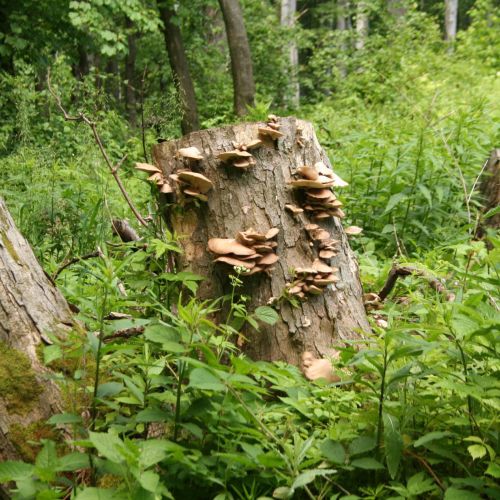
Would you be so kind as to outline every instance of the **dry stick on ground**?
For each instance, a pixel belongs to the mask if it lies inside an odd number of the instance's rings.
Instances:
[[[423,270],[410,266],[406,266],[394,265],[389,274],[385,284],[381,291],[377,295],[382,303],[390,293],[394,287],[398,278],[402,276],[415,275],[424,278],[434,290],[443,295],[444,295],[447,301],[452,301],[456,298],[453,293],[448,291],[438,278]]]
[[[82,111],[76,116],[69,115],[62,105],[61,99],[54,91],[51,85],[50,78],[50,68],[47,73],[47,84],[49,92],[54,98],[58,107],[62,113],[66,121],[83,122],[91,128],[95,141],[108,167],[120,190],[130,208],[141,225],[147,228],[147,223],[138,211],[123,184],[119,176],[118,171],[120,167],[126,158],[125,155],[118,163],[113,164],[110,159],[98,133],[96,123],[88,118]]]

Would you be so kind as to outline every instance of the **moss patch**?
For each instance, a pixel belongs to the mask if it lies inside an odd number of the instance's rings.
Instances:
[[[2,243],[3,245],[11,256],[15,261],[16,263],[21,265],[22,261],[19,256],[14,247],[14,246],[10,240],[9,240],[5,231],[0,232]]]
[[[57,436],[53,428],[44,422],[38,421],[26,426],[24,426],[17,424],[12,425],[9,430],[9,439],[21,456],[22,459],[28,462],[33,463],[42,446],[39,442],[43,439],[47,439],[56,440]]]
[[[9,347],[4,343],[0,341],[0,396],[4,401],[7,409],[11,414],[26,415],[36,404],[39,397],[43,390],[36,378],[30,362],[26,355],[16,350]]]

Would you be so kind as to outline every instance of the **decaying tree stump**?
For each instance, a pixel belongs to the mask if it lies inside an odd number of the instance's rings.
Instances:
[[[50,372],[39,359],[37,348],[43,343],[49,342],[48,333],[63,337],[74,324],[71,313],[65,300],[46,276],[36,259],[29,244],[16,228],[3,200],[0,198],[0,460],[25,458],[18,445],[22,445],[13,438],[14,433],[21,433],[20,439],[29,439],[29,430],[44,424],[47,418],[61,410],[61,398],[57,385],[49,379]]]
[[[180,269],[194,272],[208,278],[200,285],[198,296],[203,299],[218,297],[228,292],[228,274],[234,271],[227,264],[213,262],[215,256],[206,247],[210,238],[234,238],[238,232],[251,228],[264,233],[272,227],[278,228],[276,253],[280,259],[269,276],[263,273],[243,277],[244,285],[242,292],[251,298],[247,306],[250,311],[274,298],[283,299],[286,294],[287,284],[293,282],[296,268],[308,268],[318,257],[318,251],[309,241],[305,226],[314,222],[330,233],[331,237],[338,241],[338,253],[329,264],[338,268],[339,281],[318,295],[309,295],[295,308],[286,300],[279,300],[277,307],[281,320],[273,326],[263,326],[259,332],[249,329],[245,333],[248,340],[244,348],[253,359],[284,360],[298,365],[302,351],[307,351],[324,356],[329,354],[333,345],[358,336],[369,328],[362,300],[362,290],[358,274],[358,267],[339,219],[331,218],[319,221],[311,220],[306,212],[294,215],[284,207],[288,204],[298,204],[301,195],[291,189],[289,184],[298,168],[320,162],[331,168],[327,156],[318,143],[312,124],[292,117],[279,120],[282,137],[276,141],[264,137],[264,146],[250,150],[257,164],[244,169],[236,168],[217,159],[218,153],[235,149],[235,144],[248,144],[258,138],[258,128],[267,126],[262,123],[245,123],[228,127],[194,132],[178,140],[161,143],[153,149],[154,158],[165,179],[170,175],[187,168],[205,175],[213,184],[206,202],[169,193],[167,199],[166,219],[172,230],[180,235],[184,253],[179,260]],[[196,146],[203,155],[203,160],[190,160],[179,156],[178,149]]]

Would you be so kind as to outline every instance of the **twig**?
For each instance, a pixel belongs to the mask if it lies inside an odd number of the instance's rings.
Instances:
[[[82,111],[76,116],[68,114],[62,104],[60,97],[56,94],[51,85],[50,76],[50,67],[47,73],[47,84],[49,92],[54,98],[58,107],[67,121],[83,122],[91,128],[94,139],[108,167],[120,190],[130,208],[141,225],[147,228],[147,223],[138,211],[123,184],[118,174],[118,170],[127,156],[123,157],[117,164],[113,164],[110,159],[98,133],[96,123],[88,118]]]
[[[412,452],[407,450],[406,453],[420,462],[433,478],[436,483],[443,492],[445,489],[443,483],[434,471],[428,462],[422,457]]]
[[[60,266],[52,276],[52,280],[55,281],[63,270],[74,264],[83,260],[85,260],[102,256],[102,252],[98,249],[98,250],[82,256],[78,256],[71,259],[67,262]]]
[[[394,265],[390,271],[385,284],[382,289],[378,294],[380,302],[384,301],[390,293],[394,287],[398,278],[402,276],[414,275],[424,278],[429,284],[429,286],[439,293],[445,296],[447,301],[452,301],[456,298],[453,293],[448,291],[438,278],[423,270],[410,266],[406,266]]]
[[[114,333],[107,336],[103,340],[105,344],[115,339],[119,338],[126,339],[137,336],[143,333],[146,328],[143,326],[139,326],[137,327],[133,327],[115,331]]]

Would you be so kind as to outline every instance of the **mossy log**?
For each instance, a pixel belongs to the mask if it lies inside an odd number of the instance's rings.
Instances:
[[[65,300],[44,273],[29,244],[17,229],[4,201],[0,197],[0,460],[27,458],[22,450],[25,443],[16,441],[13,434],[21,434],[18,429],[31,429],[41,427],[51,415],[61,411],[60,394],[57,385],[51,378],[51,373],[38,358],[39,346],[51,342],[48,335],[64,336],[74,326],[71,312]],[[20,439],[30,439],[30,437],[20,435]]]
[[[300,204],[303,193],[291,189],[290,183],[299,167],[322,162],[330,170],[330,161],[318,141],[311,123],[291,117],[279,119],[280,132],[284,135],[277,140],[263,137],[264,146],[251,150],[255,164],[245,169],[236,168],[218,159],[217,154],[235,149],[235,144],[250,144],[259,137],[259,128],[267,128],[266,123],[245,123],[228,127],[194,132],[178,140],[161,143],[154,148],[153,156],[165,179],[183,169],[188,168],[204,175],[213,183],[206,203],[174,192],[165,195],[167,224],[180,236],[184,252],[178,259],[179,270],[189,270],[207,278],[200,286],[198,294],[201,299],[213,299],[229,292],[230,267],[220,262],[214,263],[214,255],[206,247],[210,238],[234,238],[238,232],[251,228],[263,232],[275,227],[279,229],[276,252],[280,259],[272,271],[243,277],[244,287],[239,291],[251,298],[246,304],[249,311],[279,298],[275,306],[281,319],[274,326],[262,325],[259,332],[249,328],[243,332],[247,340],[243,348],[253,359],[280,360],[298,364],[302,351],[310,351],[321,356],[330,355],[333,346],[358,337],[369,328],[363,303],[357,263],[351,250],[340,220],[336,216],[320,221],[310,219],[308,212],[293,214],[284,207],[288,204]],[[305,226],[313,222],[328,232],[337,242],[337,255],[329,262],[330,266],[338,268],[338,282],[325,288],[321,294],[308,296],[295,307],[285,299],[292,282],[297,279],[296,268],[308,268],[318,257],[318,249],[308,238]],[[190,160],[179,156],[178,150],[194,145],[203,155],[203,160]]]

